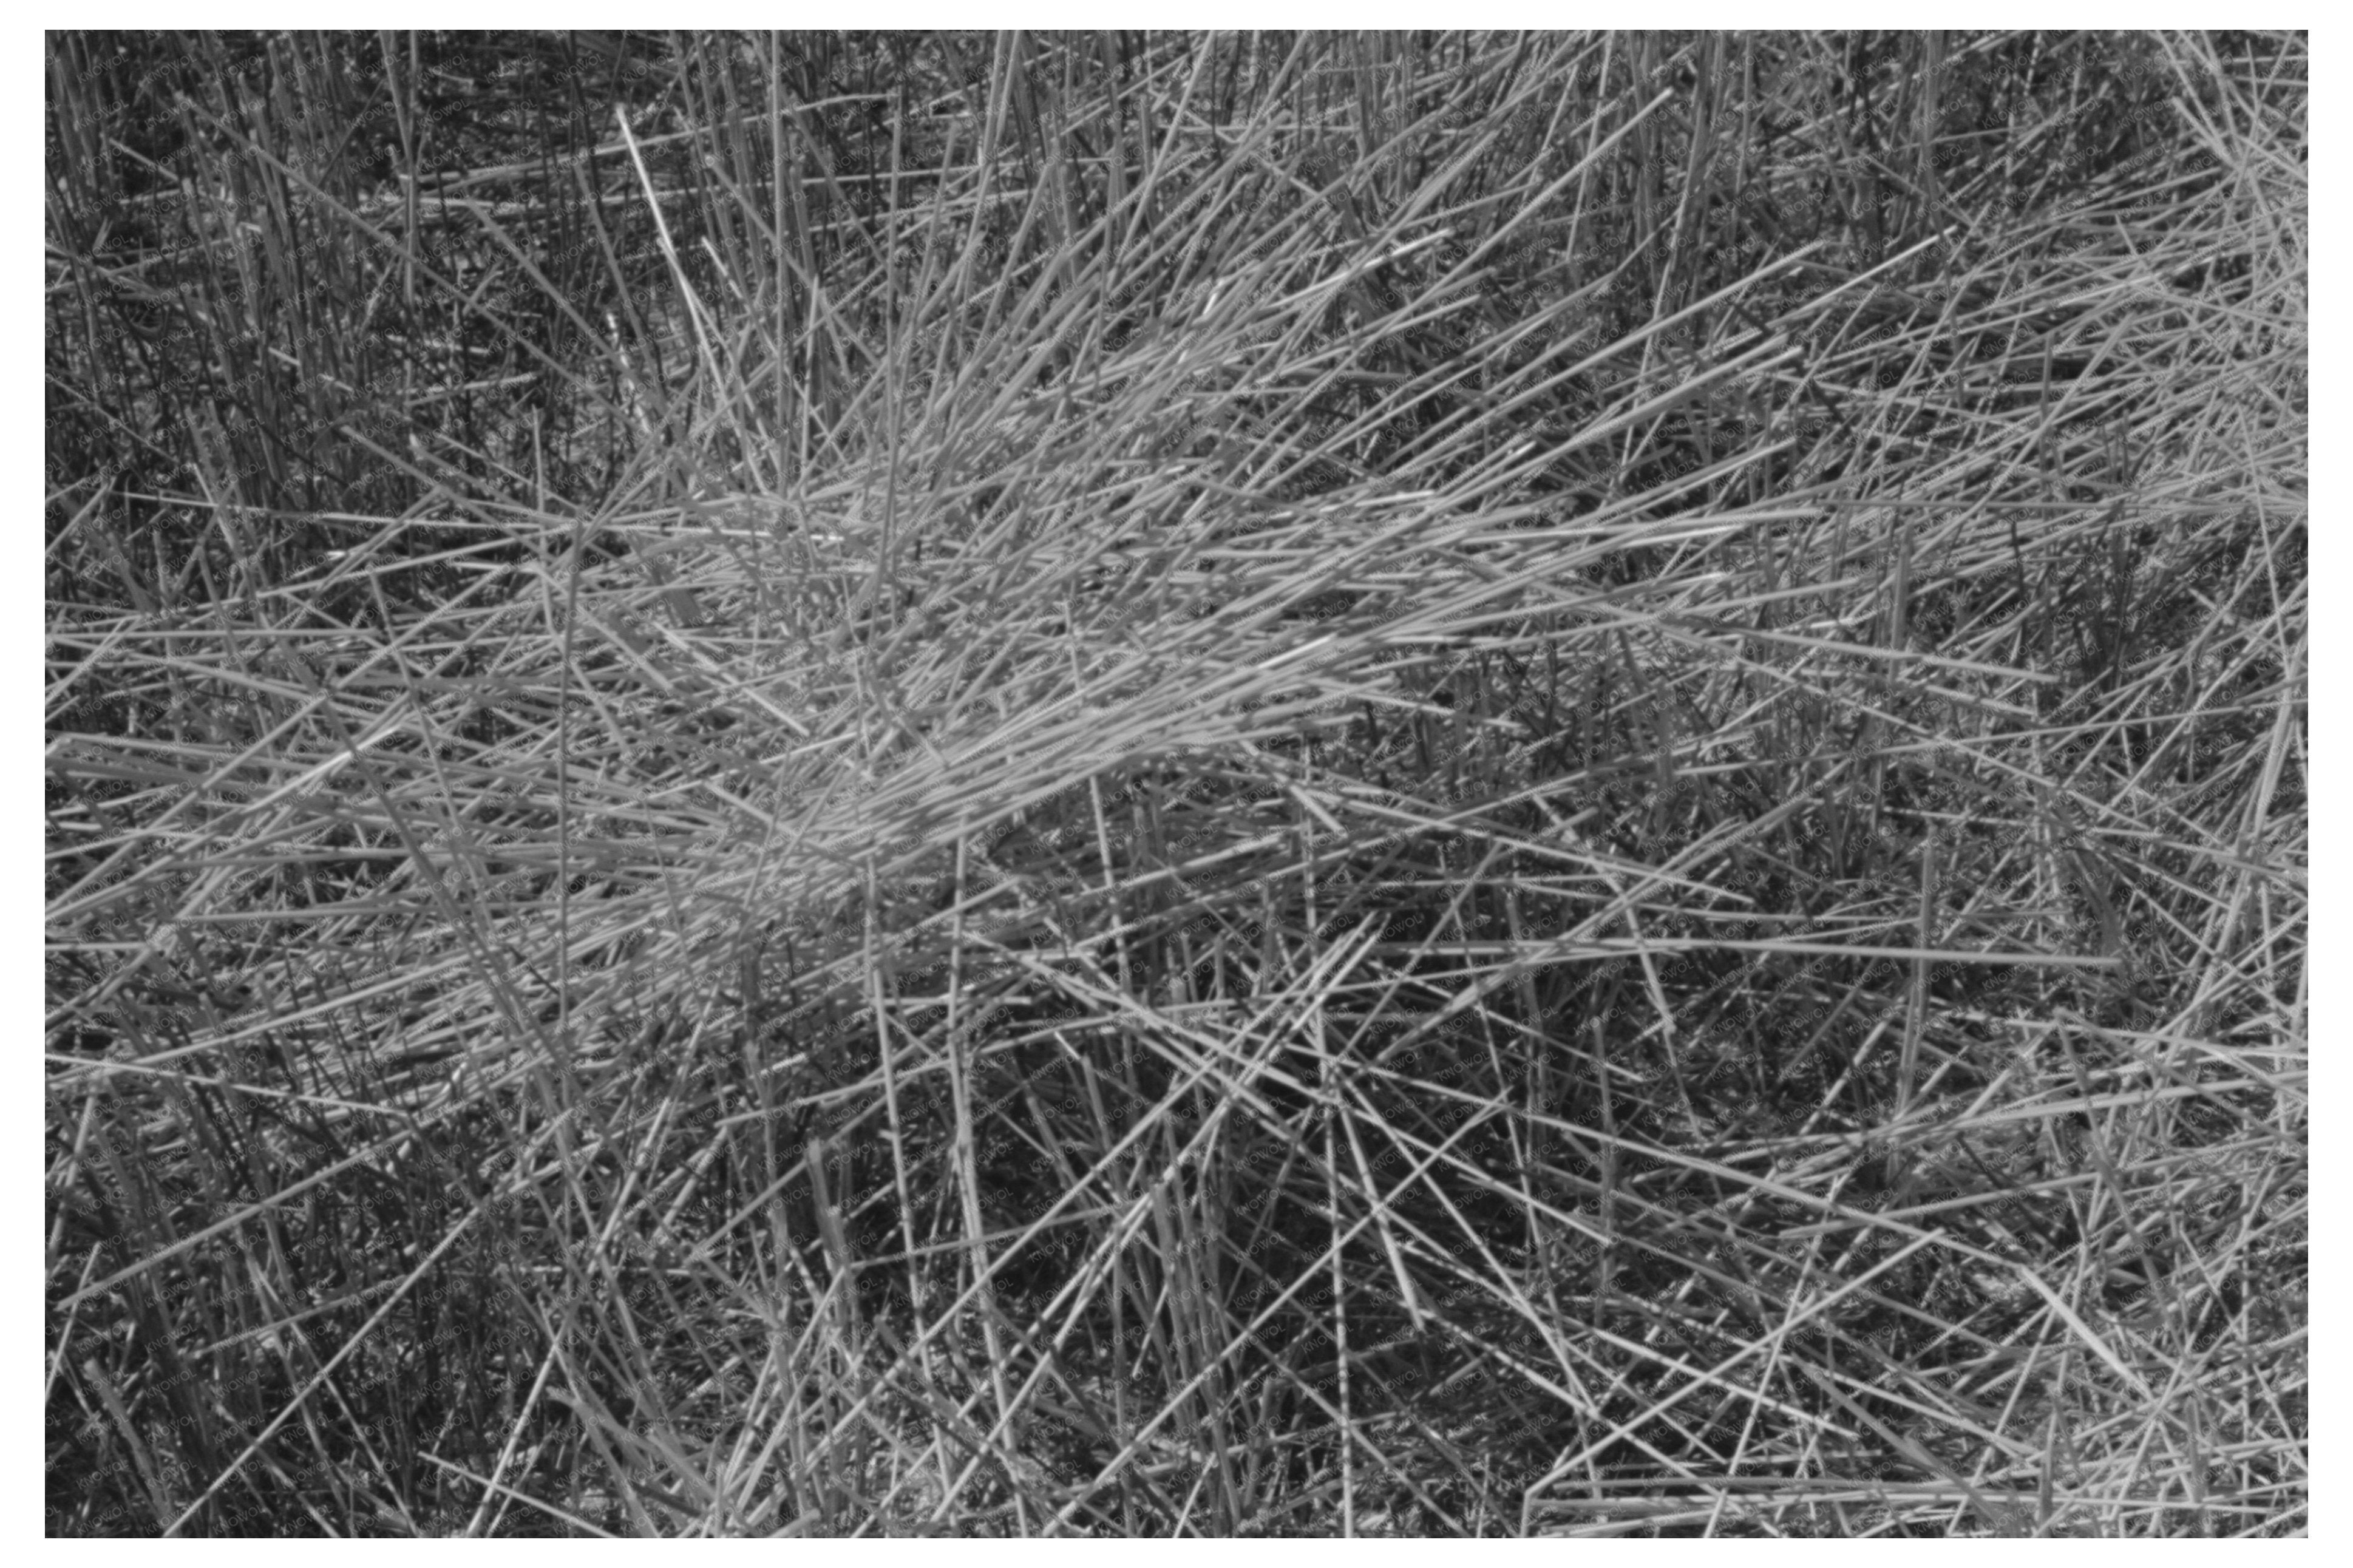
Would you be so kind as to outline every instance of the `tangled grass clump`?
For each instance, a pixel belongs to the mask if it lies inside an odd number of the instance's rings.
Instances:
[[[2306,1502],[2306,40],[2300,36],[1618,35],[51,39],[48,117],[47,1413],[51,1533],[2270,1535],[2301,1528]]]

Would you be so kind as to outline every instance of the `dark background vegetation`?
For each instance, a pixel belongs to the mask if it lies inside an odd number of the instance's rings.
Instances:
[[[2299,35],[58,34],[49,35],[46,160],[47,1519],[51,1534],[1024,1533],[2263,1534],[2301,1526],[2305,1476],[2305,39]]]

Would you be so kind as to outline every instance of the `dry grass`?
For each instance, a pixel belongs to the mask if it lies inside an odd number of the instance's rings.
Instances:
[[[2301,37],[1599,36],[113,40],[52,35],[49,114],[48,1519],[51,1533],[2277,1535],[2302,1526],[2306,1480],[2306,43]]]

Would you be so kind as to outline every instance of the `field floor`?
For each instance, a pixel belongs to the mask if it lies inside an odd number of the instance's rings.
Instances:
[[[2302,34],[48,34],[46,129],[46,1459],[50,1535],[2278,1536],[2305,1530],[2307,1473],[2307,42]]]

